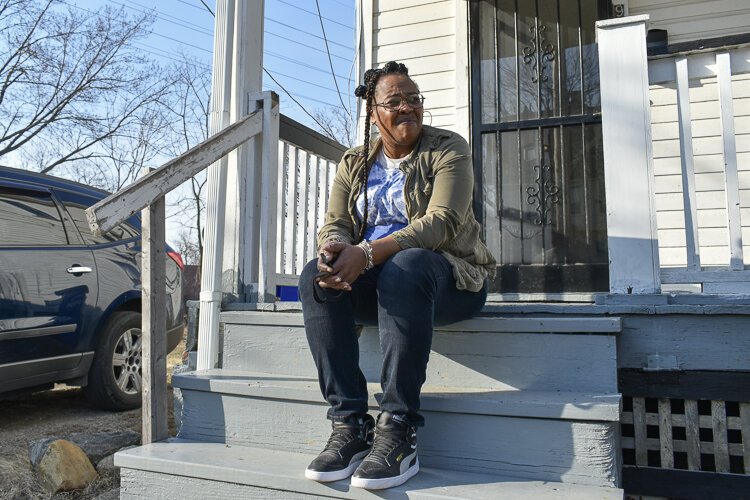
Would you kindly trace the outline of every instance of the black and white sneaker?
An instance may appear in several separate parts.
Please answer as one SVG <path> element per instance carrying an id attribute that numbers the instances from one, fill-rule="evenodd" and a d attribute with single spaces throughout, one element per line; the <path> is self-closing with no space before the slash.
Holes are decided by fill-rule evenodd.
<path id="1" fill-rule="evenodd" d="M 347 478 L 355 471 L 369 451 L 373 443 L 374 421 L 373 416 L 366 415 L 354 422 L 333 422 L 331 435 L 323 451 L 310 463 L 305 472 L 306 478 L 321 482 L 335 481 Z"/>
<path id="2" fill-rule="evenodd" d="M 375 439 L 371 450 L 354 473 L 351 480 L 351 486 L 368 489 L 382 489 L 401 485 L 418 472 L 419 468 L 417 453 L 416 428 L 388 412 L 381 412 L 375 430 Z"/>

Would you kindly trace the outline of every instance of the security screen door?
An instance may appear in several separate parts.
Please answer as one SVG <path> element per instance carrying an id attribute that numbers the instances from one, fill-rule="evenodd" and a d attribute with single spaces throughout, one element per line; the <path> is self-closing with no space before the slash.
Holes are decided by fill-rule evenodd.
<path id="1" fill-rule="evenodd" d="M 476 175 L 475 211 L 483 222 L 487 242 L 498 261 L 498 276 L 491 291 L 507 293 L 546 293 L 602 291 L 608 289 L 608 277 L 606 224 L 597 47 L 595 43 L 595 20 L 607 17 L 607 3 L 599 0 L 480 0 L 471 3 L 472 101 L 473 141 Z"/>

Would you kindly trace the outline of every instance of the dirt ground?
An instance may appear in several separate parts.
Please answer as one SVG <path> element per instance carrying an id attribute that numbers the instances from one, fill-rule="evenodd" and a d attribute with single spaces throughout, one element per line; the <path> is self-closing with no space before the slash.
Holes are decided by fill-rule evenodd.
<path id="1" fill-rule="evenodd" d="M 122 412 L 113 412 L 96 409 L 88 403 L 81 389 L 57 384 L 52 390 L 22 396 L 9 400 L 0 401 L 0 499 L 90 499 L 119 487 L 117 478 L 111 475 L 102 475 L 85 490 L 54 495 L 45 492 L 31 469 L 28 446 L 30 442 L 50 436 L 81 432 L 92 433 L 131 430 L 141 433 L 141 409 Z M 183 340 L 168 357 L 168 378 L 171 382 L 172 368 L 180 362 L 184 346 Z M 169 430 L 174 434 L 172 394 L 170 383 L 169 388 Z"/>

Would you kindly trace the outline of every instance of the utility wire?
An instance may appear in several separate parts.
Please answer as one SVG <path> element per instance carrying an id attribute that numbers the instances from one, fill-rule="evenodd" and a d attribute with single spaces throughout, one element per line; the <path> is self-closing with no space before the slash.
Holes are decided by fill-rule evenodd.
<path id="1" fill-rule="evenodd" d="M 326 130 L 326 127 L 305 108 L 281 83 L 265 68 L 262 70 L 270 77 L 272 81 L 278 85 L 283 92 L 287 94 L 290 99 L 294 102 L 322 129 L 320 130 Z M 206 6 L 207 10 L 215 17 L 215 14 Z"/>
<path id="2" fill-rule="evenodd" d="M 214 12 L 210 9 L 210 7 L 206 4 L 204 0 L 200 0 L 200 1 L 205 8 L 213 15 L 211 16 L 215 16 Z"/>
<path id="3" fill-rule="evenodd" d="M 297 44 L 309 49 L 322 53 L 327 53 L 330 59 L 331 54 L 323 50 L 316 47 L 311 46 L 297 40 L 292 39 L 266 30 L 266 34 L 277 37 L 295 44 Z M 343 60 L 349 62 L 350 59 L 342 56 L 334 55 L 332 56 Z"/>
<path id="4" fill-rule="evenodd" d="M 270 17 L 266 17 L 265 21 L 266 20 L 294 30 L 297 32 L 303 33 L 322 40 L 323 38 L 321 36 L 308 31 L 303 30 L 298 27 L 279 21 Z M 352 47 L 335 41 L 329 40 L 329 44 L 339 46 L 348 50 L 353 50 Z"/>
<path id="5" fill-rule="evenodd" d="M 288 2 L 284 0 L 277 0 L 278 2 L 289 6 L 312 15 L 317 15 L 315 12 L 305 9 L 294 4 Z M 352 27 L 345 24 L 329 18 L 323 18 L 335 24 L 337 24 L 350 30 L 354 30 Z"/>
<path id="6" fill-rule="evenodd" d="M 338 96 L 342 106 L 343 111 L 350 114 L 350 112 L 347 107 L 344 103 L 338 84 L 335 74 L 332 61 L 330 50 L 328 44 L 327 37 L 324 26 L 323 19 L 320 9 L 319 1 L 315 0 L 317 10 L 321 28 L 324 40 L 330 68 L 332 77 L 335 85 Z"/>
<path id="7" fill-rule="evenodd" d="M 300 103 L 296 100 L 294 96 L 285 89 L 273 76 L 270 72 L 264 68 L 264 72 L 289 96 L 302 110 L 304 112 L 322 129 L 320 130 L 326 130 L 326 127 L 316 118 Z"/>
<path id="8" fill-rule="evenodd" d="M 202 26 L 191 22 L 165 13 L 154 8 L 143 5 L 131 0 L 129 3 L 136 5 L 143 9 L 139 9 L 122 2 L 114 0 L 107 0 L 108 2 L 141 13 L 153 13 L 158 18 L 160 18 L 165 21 L 191 30 L 208 36 L 213 36 L 213 31 L 207 29 Z"/>
<path id="9" fill-rule="evenodd" d="M 290 62 L 292 62 L 309 69 L 323 73 L 327 75 L 331 73 L 330 72 L 304 62 L 297 59 L 291 58 L 286 56 L 269 50 L 265 50 L 264 53 L 267 55 Z M 345 81 L 346 81 L 346 77 L 336 74 L 335 76 Z"/>

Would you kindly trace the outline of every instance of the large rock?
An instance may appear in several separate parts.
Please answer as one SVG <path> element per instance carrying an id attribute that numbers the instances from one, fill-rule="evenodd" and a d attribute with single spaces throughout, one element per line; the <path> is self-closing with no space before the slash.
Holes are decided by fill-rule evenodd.
<path id="1" fill-rule="evenodd" d="M 114 453 L 124 447 L 138 444 L 140 441 L 140 434 L 132 431 L 123 431 L 121 432 L 114 432 L 90 434 L 88 433 L 75 433 L 67 435 L 55 436 L 42 439 L 30 443 L 30 459 L 32 466 L 36 467 L 46 451 L 49 444 L 57 440 L 62 439 L 72 442 L 82 449 L 92 463 L 97 463 L 103 458 Z"/>
<path id="2" fill-rule="evenodd" d="M 56 440 L 49 444 L 36 469 L 39 476 L 46 489 L 52 493 L 76 490 L 84 488 L 98 477 L 97 473 L 87 456 L 77 445 L 65 440 Z"/>

